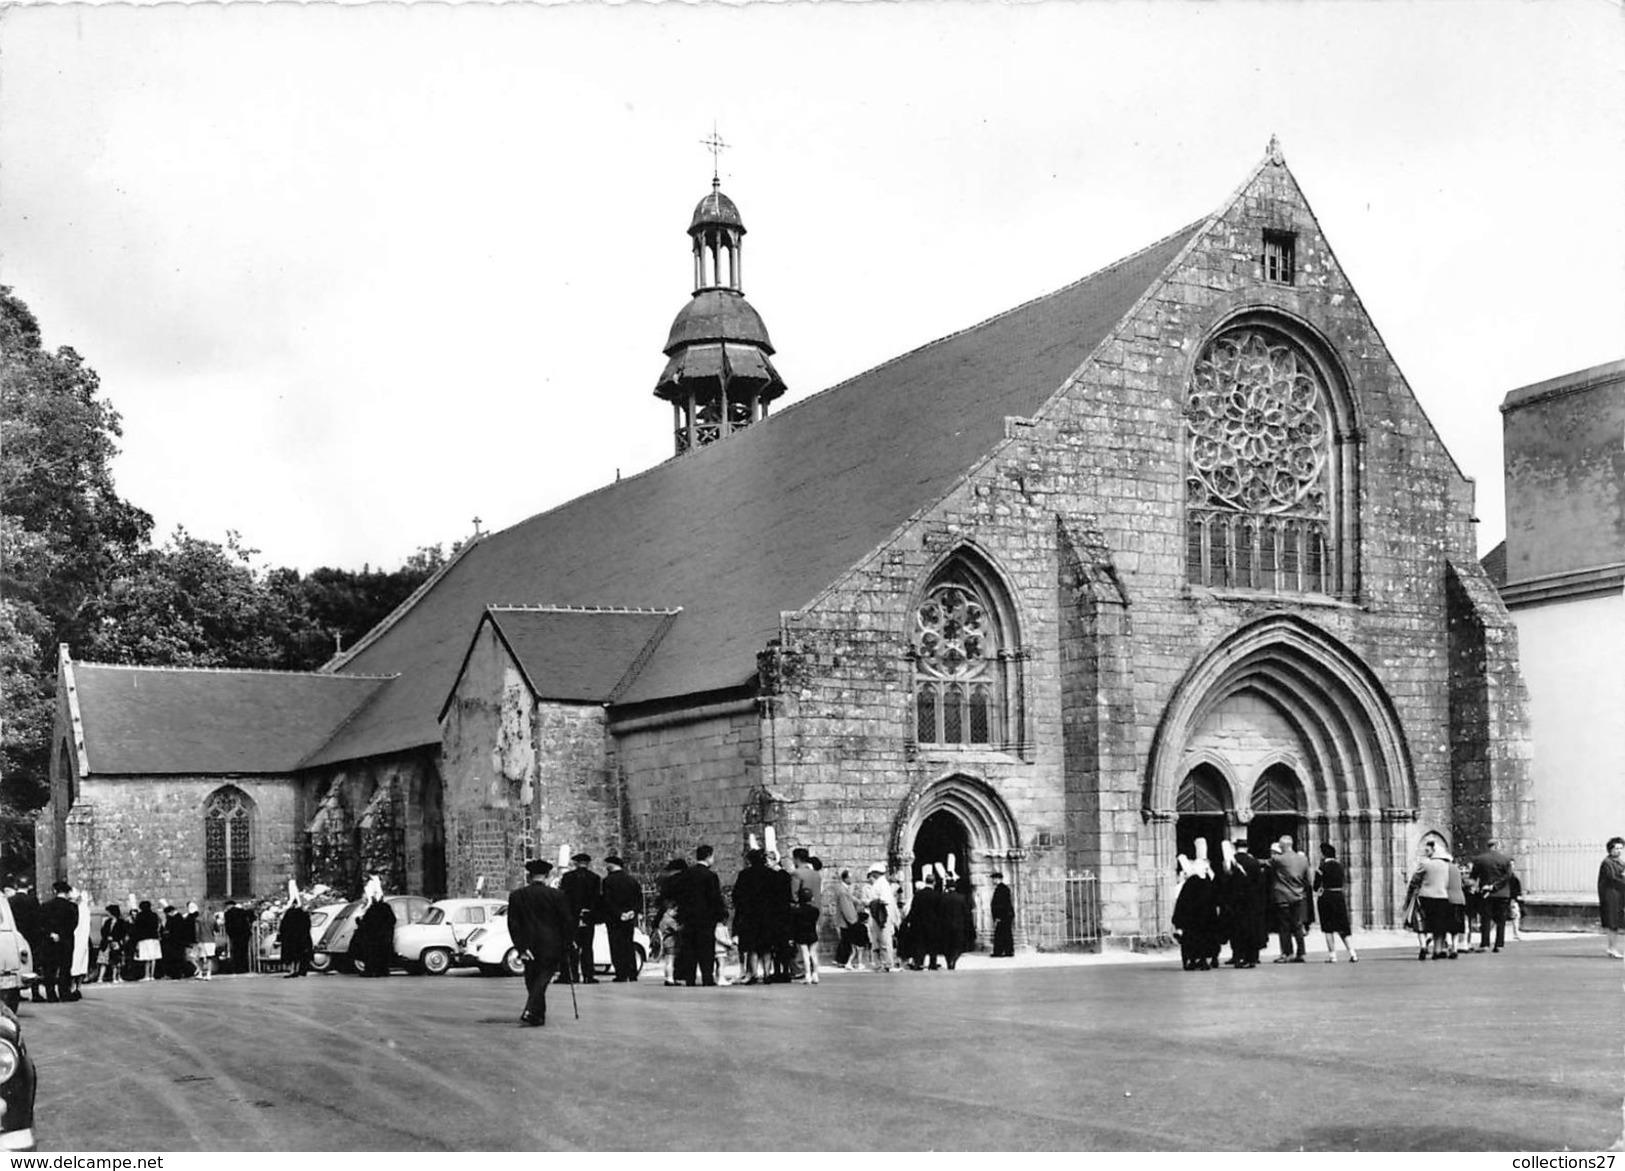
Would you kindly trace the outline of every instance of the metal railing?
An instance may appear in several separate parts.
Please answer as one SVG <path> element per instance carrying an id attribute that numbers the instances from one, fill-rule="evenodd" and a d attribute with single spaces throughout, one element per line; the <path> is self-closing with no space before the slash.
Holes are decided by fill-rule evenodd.
<path id="1" fill-rule="evenodd" d="M 1057 950 L 1085 947 L 1101 937 L 1098 881 L 1091 871 L 1069 871 L 1063 876 L 1034 876 L 1028 878 L 1023 908 L 1018 913 L 1027 944 L 1041 950 Z"/>
<path id="2" fill-rule="evenodd" d="M 1597 876 L 1600 863 L 1605 853 L 1599 841 L 1568 841 L 1547 839 L 1530 842 L 1524 856 L 1515 858 L 1515 869 L 1519 873 L 1525 896 L 1538 899 L 1595 902 L 1597 898 Z"/>

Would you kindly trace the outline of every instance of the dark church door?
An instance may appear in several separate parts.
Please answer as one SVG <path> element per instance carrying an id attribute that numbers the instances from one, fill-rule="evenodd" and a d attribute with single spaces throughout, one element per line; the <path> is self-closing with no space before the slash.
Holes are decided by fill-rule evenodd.
<path id="1" fill-rule="evenodd" d="M 933 863 L 940 864 L 947 870 L 949 855 L 954 859 L 954 872 L 961 878 L 960 889 L 967 894 L 964 933 L 966 950 L 974 950 L 976 939 L 974 912 L 974 898 L 970 897 L 969 834 L 963 822 L 948 810 L 938 810 L 927 817 L 921 825 L 914 842 L 912 871 L 913 881 L 918 882 Z"/>
<path id="2" fill-rule="evenodd" d="M 1186 777 L 1179 790 L 1176 811 L 1176 853 L 1192 859 L 1197 855 L 1196 842 L 1200 838 L 1206 843 L 1206 858 L 1216 867 L 1221 856 L 1220 842 L 1228 836 L 1227 798 L 1228 788 L 1223 779 L 1210 765 L 1200 765 Z"/>
<path id="3" fill-rule="evenodd" d="M 1289 766 L 1278 764 L 1266 770 L 1255 785 L 1250 803 L 1254 812 L 1248 827 L 1248 847 L 1254 857 L 1267 861 L 1271 845 L 1285 835 L 1291 835 L 1297 850 L 1308 853 L 1307 824 L 1302 787 L 1294 771 Z"/>

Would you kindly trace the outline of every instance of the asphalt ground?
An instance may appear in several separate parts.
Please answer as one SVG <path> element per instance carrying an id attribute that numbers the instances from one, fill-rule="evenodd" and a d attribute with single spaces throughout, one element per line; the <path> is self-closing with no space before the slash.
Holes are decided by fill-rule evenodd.
<path id="1" fill-rule="evenodd" d="M 1298 964 L 1184 973 L 1176 957 L 971 959 L 956 972 L 825 973 L 819 986 L 665 988 L 652 964 L 638 984 L 580 987 L 580 1021 L 572 1018 L 568 987 L 550 989 L 547 1028 L 519 1029 L 523 982 L 457 971 L 445 977 L 251 976 L 106 987 L 90 985 L 75 1005 L 23 1005 L 24 1032 L 40 1072 L 35 1129 L 43 1151 L 320 1150 L 943 1150 L 1540 1151 L 1605 1149 L 1620 1140 L 1625 1104 L 1625 965 L 1606 959 L 1596 936 L 1558 936 L 1510 944 L 1504 952 L 1422 964 L 1413 947 L 1363 948 L 1360 964 Z"/>

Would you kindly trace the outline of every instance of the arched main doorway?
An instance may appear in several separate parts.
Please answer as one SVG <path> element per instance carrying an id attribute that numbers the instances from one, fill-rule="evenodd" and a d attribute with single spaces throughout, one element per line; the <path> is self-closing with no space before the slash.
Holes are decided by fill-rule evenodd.
<path id="1" fill-rule="evenodd" d="M 1235 819 L 1245 825 L 1249 846 L 1258 857 L 1267 857 L 1268 843 L 1290 833 L 1299 849 L 1311 853 L 1320 842 L 1334 841 L 1350 872 L 1349 902 L 1356 924 L 1386 926 L 1394 922 L 1408 876 L 1404 863 L 1417 810 L 1416 782 L 1404 731 L 1380 680 L 1359 656 L 1327 632 L 1298 616 L 1277 614 L 1244 625 L 1197 658 L 1170 696 L 1152 743 L 1141 814 L 1153 830 L 1141 838 L 1142 931 L 1166 931 L 1171 904 L 1174 855 L 1197 835 L 1185 826 L 1218 824 L 1210 795 L 1187 783 L 1203 760 L 1212 761 L 1231 776 L 1255 778 Z M 1203 814 L 1211 820 L 1186 823 L 1186 817 Z"/>

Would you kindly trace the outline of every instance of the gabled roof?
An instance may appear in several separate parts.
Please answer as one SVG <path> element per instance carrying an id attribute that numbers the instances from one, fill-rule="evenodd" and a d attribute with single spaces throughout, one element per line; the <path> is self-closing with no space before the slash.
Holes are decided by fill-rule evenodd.
<path id="1" fill-rule="evenodd" d="M 89 774 L 255 774 L 292 772 L 391 680 L 375 677 L 282 672 L 138 667 L 73 662 L 70 673 L 78 696 Z"/>
<path id="2" fill-rule="evenodd" d="M 491 624 L 519 667 L 535 699 L 606 704 L 615 701 L 653 651 L 680 612 L 676 610 L 644 610 L 549 607 L 492 607 L 486 612 L 469 646 L 471 650 L 486 622 Z M 452 699 L 450 692 L 439 710 L 442 715 Z"/>
<path id="3" fill-rule="evenodd" d="M 1507 584 L 1506 540 L 1502 540 L 1480 559 L 1480 564 L 1491 583 L 1500 589 Z"/>
<path id="4" fill-rule="evenodd" d="M 629 703 L 742 687 L 754 680 L 757 654 L 778 631 L 781 613 L 801 608 L 919 511 L 935 503 L 1004 437 L 1007 416 L 1030 417 L 1059 389 L 1175 259 L 1203 225 L 1198 222 L 1087 278 L 956 334 L 934 342 L 787 408 L 727 438 L 565 504 L 477 542 L 385 630 L 359 645 L 338 670 L 402 675 L 313 760 L 320 764 L 438 742 L 437 713 L 461 665 L 471 631 L 492 603 L 519 601 L 575 606 L 679 605 L 685 611 L 620 699 Z"/>

